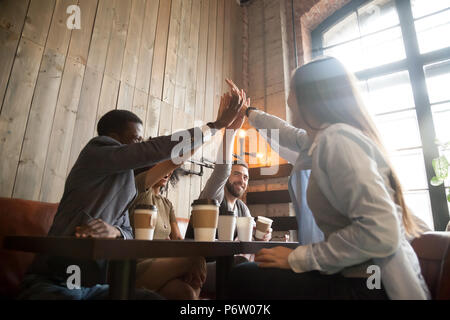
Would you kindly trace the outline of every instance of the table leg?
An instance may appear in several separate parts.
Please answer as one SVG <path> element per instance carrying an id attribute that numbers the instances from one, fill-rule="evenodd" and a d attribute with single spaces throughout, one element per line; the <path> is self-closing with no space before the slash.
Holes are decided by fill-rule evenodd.
<path id="1" fill-rule="evenodd" d="M 109 290 L 110 300 L 130 300 L 134 299 L 135 287 L 136 260 L 118 260 L 116 261 L 109 261 L 109 283 L 110 287 Z"/>
<path id="2" fill-rule="evenodd" d="M 225 256 L 221 257 L 218 257 L 216 261 L 216 300 L 226 300 L 226 288 L 229 275 L 230 271 L 233 266 L 234 258 L 233 256 Z"/>

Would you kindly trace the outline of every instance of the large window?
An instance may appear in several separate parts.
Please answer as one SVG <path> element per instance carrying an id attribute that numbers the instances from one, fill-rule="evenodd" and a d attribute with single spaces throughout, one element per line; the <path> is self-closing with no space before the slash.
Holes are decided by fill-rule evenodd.
<path id="1" fill-rule="evenodd" d="M 449 206 L 445 195 L 450 185 L 450 181 L 439 187 L 431 186 L 429 182 L 434 175 L 432 160 L 443 153 L 436 142 L 436 138 L 442 142 L 450 142 L 450 0 L 354 0 L 322 23 L 313 33 L 314 55 L 327 55 L 337 57 L 357 76 L 366 105 L 375 120 L 404 188 L 406 201 L 416 215 L 420 217 L 432 228 L 443 231 L 449 219 Z"/>

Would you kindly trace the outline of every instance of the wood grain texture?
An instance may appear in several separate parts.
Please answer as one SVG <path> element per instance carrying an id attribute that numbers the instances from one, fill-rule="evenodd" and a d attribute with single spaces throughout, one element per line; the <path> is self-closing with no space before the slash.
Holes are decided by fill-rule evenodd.
<path id="1" fill-rule="evenodd" d="M 175 80 L 174 108 L 179 110 L 184 111 L 185 107 L 186 92 L 187 80 L 187 67 L 189 50 L 190 30 L 190 25 L 192 9 L 192 0 L 183 0 L 182 3 L 180 26 L 180 35 L 177 52 L 177 68 Z"/>
<path id="2" fill-rule="evenodd" d="M 49 31 L 42 61 L 35 89 L 22 149 L 13 193 L 13 197 L 27 199 L 38 200 L 45 164 L 56 106 L 71 35 L 71 30 L 67 28 L 65 21 L 67 15 L 65 9 L 69 6 L 77 3 L 77 1 L 71 0 L 57 0 L 55 9 Z"/>
<path id="3" fill-rule="evenodd" d="M 159 0 L 147 0 L 146 4 L 145 15 L 141 44 L 140 48 L 137 74 L 136 81 L 136 89 L 144 92 L 148 94 L 151 77 L 155 43 L 156 31 L 158 18 Z"/>
<path id="4" fill-rule="evenodd" d="M 3 101 L 14 60 L 16 51 L 19 43 L 21 33 L 25 20 L 26 13 L 29 5 L 29 0 L 5 0 L 0 2 L 0 46 L 3 50 L 0 50 L 0 112 Z"/>
<path id="5" fill-rule="evenodd" d="M 150 88 L 150 94 L 154 97 L 162 99 L 162 95 L 164 74 L 166 57 L 169 28 L 171 5 L 172 0 L 167 0 L 163 1 L 160 1 L 160 5 L 158 11 L 158 20 L 156 32 L 155 41 L 154 56 L 152 64 L 152 72 Z"/>
<path id="6" fill-rule="evenodd" d="M 114 10 L 114 1 L 100 0 L 94 27 L 93 32 L 81 94 L 79 103 L 72 144 L 68 170 L 70 171 L 80 152 L 92 137 L 95 131 L 95 123 L 97 115 L 97 109 L 100 96 L 106 62 L 107 53 L 110 40 Z"/>
<path id="7" fill-rule="evenodd" d="M 127 36 L 122 70 L 121 81 L 126 83 L 133 87 L 135 86 L 138 63 L 139 52 L 141 43 L 142 29 L 144 21 L 145 7 L 145 0 L 132 0 L 132 4 L 131 13 L 128 31 Z"/>
<path id="8" fill-rule="evenodd" d="M 43 174 L 52 125 L 54 115 L 65 61 L 65 56 L 61 55 L 50 49 L 46 49 L 38 76 L 25 134 L 14 188 L 13 197 L 25 199 L 37 200 L 40 192 L 41 179 Z"/>
<path id="9" fill-rule="evenodd" d="M 199 47 L 199 33 L 201 14 L 201 0 L 193 0 L 192 3 L 191 19 L 189 39 L 189 44 L 187 62 L 186 90 L 185 105 L 185 112 L 194 116 L 195 107 L 196 91 L 197 69 L 197 63 Z"/>
<path id="10" fill-rule="evenodd" d="M 93 28 L 94 24 L 97 14 L 98 4 L 98 0 L 79 0 L 79 6 L 82 13 L 81 18 L 81 29 L 77 30 L 73 30 L 72 34 L 71 43 L 69 49 L 68 56 L 73 59 L 77 62 L 86 66 L 87 62 L 88 54 L 93 34 Z"/>
<path id="11" fill-rule="evenodd" d="M 76 60 L 69 57 L 66 62 L 56 109 L 55 116 L 53 123 L 42 182 L 39 199 L 41 201 L 55 203 L 61 199 L 64 187 L 67 171 L 74 128 L 84 74 L 85 66 Z"/>
<path id="12" fill-rule="evenodd" d="M 108 112 L 112 110 L 116 109 L 117 102 L 119 90 L 119 80 L 118 80 L 105 74 L 103 78 L 100 96 L 98 104 L 96 121 L 95 125 L 95 129 L 100 118 Z M 96 135 L 96 132 L 93 133 Z"/>
<path id="13" fill-rule="evenodd" d="M 174 105 L 175 82 L 178 58 L 177 60 L 178 43 L 180 36 L 180 27 L 182 0 L 172 0 L 172 3 L 170 19 L 170 23 L 167 46 L 167 50 L 165 68 L 164 77 L 163 96 L 162 100 L 172 106 Z"/>
<path id="14" fill-rule="evenodd" d="M 43 53 L 43 47 L 40 46 L 29 40 L 22 38 L 19 45 L 6 92 L 0 117 L 0 157 L 2 160 L 0 164 L 0 196 L 7 197 L 11 197 L 19 160 L 24 135 L 25 131 L 33 94 L 39 70 L 40 63 Z"/>
<path id="15" fill-rule="evenodd" d="M 160 119 L 161 101 L 159 98 L 154 97 L 150 95 L 148 101 L 147 110 L 146 127 L 145 125 L 144 138 L 146 139 L 150 137 L 154 137 L 158 136 Z"/>
<path id="16" fill-rule="evenodd" d="M 204 112 L 203 119 L 205 123 L 213 121 L 213 117 L 215 98 L 215 76 L 216 46 L 217 24 L 217 0 L 211 0 L 209 7 L 208 36 L 208 50 L 206 60 L 207 62 L 205 95 Z M 213 161 L 213 145 L 211 142 L 203 146 L 203 157 L 210 161 Z M 203 177 L 202 178 L 202 190 L 211 174 L 211 169 L 206 169 Z"/>
<path id="17" fill-rule="evenodd" d="M 79 0 L 78 4 L 82 13 L 81 18 L 81 29 L 72 31 L 68 52 L 61 84 L 52 127 L 43 177 L 39 197 L 40 201 L 53 202 L 58 202 L 61 198 L 68 169 L 71 146 L 83 81 L 89 48 L 98 4 L 98 0 Z"/>
<path id="18" fill-rule="evenodd" d="M 26 38 L 41 46 L 45 46 L 47 39 L 50 23 L 54 12 L 56 1 L 54 0 L 32 0 L 30 4 L 26 18 L 24 27 L 22 33 L 22 37 Z"/>
<path id="19" fill-rule="evenodd" d="M 214 73 L 215 77 L 215 99 L 213 113 L 213 119 L 217 117 L 220 100 L 223 90 L 225 83 L 223 75 L 224 44 L 224 0 L 218 0 L 217 16 L 216 51 L 215 69 Z"/>
<path id="20" fill-rule="evenodd" d="M 132 1 L 130 0 L 114 0 L 113 23 L 109 45 L 108 49 L 104 74 L 109 76 L 114 79 L 119 80 L 121 79 L 125 48 L 129 28 L 129 24 Z"/>
<path id="21" fill-rule="evenodd" d="M 134 87 L 133 87 L 125 82 L 120 82 L 119 96 L 118 98 L 117 105 L 117 109 L 127 110 L 131 111 L 132 109 L 134 93 Z"/>

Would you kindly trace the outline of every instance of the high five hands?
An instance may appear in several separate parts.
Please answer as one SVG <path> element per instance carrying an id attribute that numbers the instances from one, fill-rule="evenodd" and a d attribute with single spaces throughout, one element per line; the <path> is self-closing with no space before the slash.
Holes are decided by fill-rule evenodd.
<path id="1" fill-rule="evenodd" d="M 243 122 L 241 111 L 243 108 L 247 100 L 244 92 L 235 93 L 233 90 L 231 96 L 226 94 L 222 97 L 218 115 L 217 120 L 213 124 L 215 129 L 229 128 L 237 126 L 241 121 Z"/>
<path id="2" fill-rule="evenodd" d="M 226 83 L 230 86 L 230 88 L 232 95 L 237 95 L 245 102 L 241 110 L 242 114 L 246 115 L 245 114 L 245 113 L 248 107 L 250 107 L 250 98 L 247 99 L 245 91 L 243 89 L 239 89 L 235 83 L 230 79 L 225 79 Z"/>
<path id="3" fill-rule="evenodd" d="M 245 120 L 245 115 L 246 114 L 241 111 L 240 111 L 235 120 L 229 125 L 224 129 L 226 129 L 237 130 L 241 128 Z M 226 109 L 230 104 L 232 99 L 232 95 L 229 93 L 225 93 L 221 98 L 220 105 L 218 113 L 219 117 Z"/>

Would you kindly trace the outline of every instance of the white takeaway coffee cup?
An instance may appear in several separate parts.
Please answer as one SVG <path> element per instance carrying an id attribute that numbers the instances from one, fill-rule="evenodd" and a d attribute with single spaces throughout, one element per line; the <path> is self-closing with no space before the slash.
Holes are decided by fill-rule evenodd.
<path id="1" fill-rule="evenodd" d="M 219 209 L 219 205 L 218 201 L 209 199 L 197 199 L 192 204 L 192 209 L 191 216 L 192 226 L 194 230 L 194 237 L 195 241 L 215 241 L 215 238 L 218 225 Z"/>
<path id="2" fill-rule="evenodd" d="M 239 241 L 252 241 L 252 235 L 253 231 L 254 221 L 253 217 L 238 217 L 236 223 Z"/>
<path id="3" fill-rule="evenodd" d="M 152 205 L 147 205 L 141 204 L 143 205 L 137 205 L 134 211 L 134 225 L 135 239 L 140 240 L 153 240 L 154 233 L 157 220 L 158 211 L 156 206 Z"/>
<path id="4" fill-rule="evenodd" d="M 236 226 L 236 215 L 235 217 L 233 210 L 226 215 L 219 215 L 218 226 L 218 237 L 220 241 L 233 241 L 234 239 L 235 230 Z"/>

